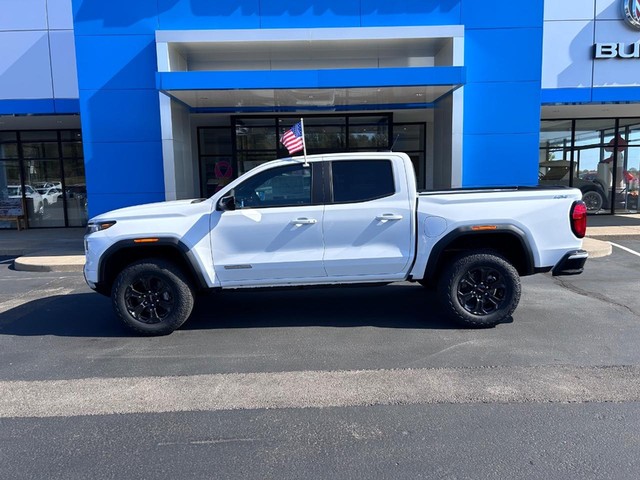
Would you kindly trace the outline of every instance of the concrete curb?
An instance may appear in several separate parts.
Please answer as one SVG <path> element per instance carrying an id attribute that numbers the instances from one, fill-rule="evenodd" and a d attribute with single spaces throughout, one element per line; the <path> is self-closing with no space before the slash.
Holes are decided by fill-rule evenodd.
<path id="1" fill-rule="evenodd" d="M 14 260 L 14 269 L 20 271 L 43 272 L 82 272 L 85 261 L 84 255 L 67 255 L 65 256 L 22 256 Z"/>
<path id="2" fill-rule="evenodd" d="M 589 237 L 585 237 L 583 241 L 583 247 L 589 254 L 589 258 L 597 258 L 607 256 L 612 254 L 612 246 L 609 242 L 595 239 Z"/>

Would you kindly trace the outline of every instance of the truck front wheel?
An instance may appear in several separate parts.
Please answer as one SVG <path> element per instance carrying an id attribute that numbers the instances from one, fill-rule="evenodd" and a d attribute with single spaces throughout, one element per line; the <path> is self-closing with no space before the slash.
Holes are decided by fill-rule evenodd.
<path id="1" fill-rule="evenodd" d="M 132 264 L 123 269 L 117 277 L 113 285 L 111 297 L 115 312 L 128 327 L 140 333 L 147 335 L 166 335 L 178 328 L 187 320 L 193 308 L 194 302 L 194 294 L 189 281 L 182 271 L 174 264 L 161 259 L 147 259 Z"/>
<path id="2" fill-rule="evenodd" d="M 505 259 L 492 251 L 459 255 L 445 271 L 438 283 L 438 293 L 449 316 L 462 325 L 472 327 L 492 327 L 510 317 L 519 302 L 521 291 L 520 279 L 517 270 Z"/>

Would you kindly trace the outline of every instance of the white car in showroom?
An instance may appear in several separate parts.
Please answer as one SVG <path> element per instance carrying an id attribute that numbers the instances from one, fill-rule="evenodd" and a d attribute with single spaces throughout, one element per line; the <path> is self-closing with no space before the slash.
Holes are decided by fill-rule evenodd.
<path id="1" fill-rule="evenodd" d="M 32 212 L 37 215 L 44 215 L 44 200 L 41 194 L 29 185 L 25 185 L 24 190 L 24 196 L 27 200 L 27 203 L 32 203 Z M 13 199 L 21 199 L 23 195 L 22 186 L 20 185 L 8 185 L 7 188 L 8 194 L 8 198 Z"/>
<path id="2" fill-rule="evenodd" d="M 62 194 L 62 190 L 56 187 L 49 187 L 45 188 L 37 188 L 38 193 L 42 196 L 45 207 L 57 203 L 58 199 Z"/>

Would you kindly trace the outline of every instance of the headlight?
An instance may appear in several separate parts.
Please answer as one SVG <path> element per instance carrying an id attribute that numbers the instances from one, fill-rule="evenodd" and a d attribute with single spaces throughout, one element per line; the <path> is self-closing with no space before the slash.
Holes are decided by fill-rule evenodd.
<path id="1" fill-rule="evenodd" d="M 90 223 L 87 225 L 86 234 L 87 235 L 100 231 L 105 230 L 111 227 L 116 224 L 116 221 L 109 221 L 111 222 L 106 222 Z"/>

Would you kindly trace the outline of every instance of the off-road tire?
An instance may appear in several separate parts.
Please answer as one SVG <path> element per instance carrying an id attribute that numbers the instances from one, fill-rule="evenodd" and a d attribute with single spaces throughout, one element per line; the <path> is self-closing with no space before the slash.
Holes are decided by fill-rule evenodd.
<path id="1" fill-rule="evenodd" d="M 116 313 L 126 326 L 144 335 L 152 336 L 169 334 L 181 326 L 188 318 L 192 311 L 194 303 L 194 290 L 188 278 L 180 268 L 171 262 L 161 259 L 146 259 L 131 264 L 124 268 L 117 277 L 112 287 L 111 296 L 113 306 Z"/>
<path id="2" fill-rule="evenodd" d="M 521 291 L 520 279 L 517 270 L 503 257 L 493 251 L 484 251 L 472 253 L 462 254 L 454 259 L 440 278 L 438 284 L 438 295 L 448 316 L 458 323 L 464 326 L 478 328 L 485 328 L 492 327 L 507 320 L 515 310 L 519 302 Z"/>

